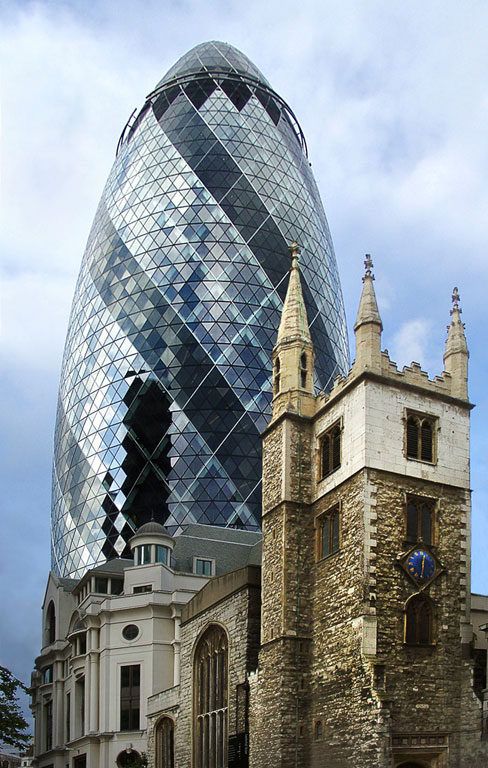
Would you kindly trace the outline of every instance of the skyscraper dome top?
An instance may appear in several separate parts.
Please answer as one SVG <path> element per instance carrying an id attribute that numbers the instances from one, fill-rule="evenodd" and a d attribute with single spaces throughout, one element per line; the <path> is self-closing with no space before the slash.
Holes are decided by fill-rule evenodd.
<path id="1" fill-rule="evenodd" d="M 217 41 L 209 41 L 196 46 L 180 58 L 169 70 L 158 84 L 157 88 L 167 84 L 172 80 L 187 75 L 207 72 L 211 73 L 218 72 L 226 72 L 243 75 L 257 80 L 266 87 L 270 87 L 269 83 L 257 67 L 242 53 L 228 43 Z"/>

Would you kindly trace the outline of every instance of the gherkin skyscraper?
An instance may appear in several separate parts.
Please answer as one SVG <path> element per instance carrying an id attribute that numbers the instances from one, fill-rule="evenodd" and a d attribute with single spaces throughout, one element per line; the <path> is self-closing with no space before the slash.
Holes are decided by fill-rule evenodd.
<path id="1" fill-rule="evenodd" d="M 226 43 L 210 42 L 195 47 L 173 66 L 126 125 L 93 223 L 76 288 L 63 361 L 55 437 L 52 515 L 52 567 L 61 576 L 80 576 L 88 566 L 128 553 L 127 541 L 138 526 L 154 516 L 175 535 L 188 522 L 259 529 L 260 524 L 261 432 L 267 423 L 271 402 L 270 355 L 275 340 L 290 266 L 288 244 L 295 240 L 301 244 L 301 275 L 313 341 L 316 348 L 316 388 L 327 389 L 335 375 L 347 371 L 348 353 L 344 311 L 334 252 L 323 208 L 307 157 L 305 138 L 292 111 L 245 55 Z"/>

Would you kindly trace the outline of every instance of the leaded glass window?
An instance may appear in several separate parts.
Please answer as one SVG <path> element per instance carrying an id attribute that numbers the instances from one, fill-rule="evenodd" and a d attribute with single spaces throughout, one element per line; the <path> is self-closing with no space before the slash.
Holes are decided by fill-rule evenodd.
<path id="1" fill-rule="evenodd" d="M 336 424 L 325 433 L 321 439 L 321 478 L 325 478 L 340 467 L 341 463 L 341 428 L 339 424 Z"/>
<path id="2" fill-rule="evenodd" d="M 194 678 L 194 716 L 195 738 L 195 768 L 224 768 L 227 764 L 228 700 L 228 644 L 226 632 L 220 626 L 212 625 L 206 631 L 198 643 L 195 655 Z"/>
<path id="3" fill-rule="evenodd" d="M 318 559 L 324 558 L 339 550 L 340 542 L 340 511 L 339 506 L 335 506 L 319 518 L 318 533 Z"/>
<path id="4" fill-rule="evenodd" d="M 406 520 L 406 537 L 407 541 L 412 542 L 422 541 L 428 544 L 433 544 L 433 532 L 434 502 L 432 499 L 417 497 L 408 497 L 407 501 Z"/>
<path id="5" fill-rule="evenodd" d="M 168 717 L 164 717 L 158 723 L 156 731 L 156 768 L 174 768 L 174 723 L 172 719 Z"/>
<path id="6" fill-rule="evenodd" d="M 413 645 L 430 645 L 433 641 L 433 613 L 432 606 L 429 600 L 421 595 L 414 595 L 408 602 L 405 612 L 405 643 Z"/>

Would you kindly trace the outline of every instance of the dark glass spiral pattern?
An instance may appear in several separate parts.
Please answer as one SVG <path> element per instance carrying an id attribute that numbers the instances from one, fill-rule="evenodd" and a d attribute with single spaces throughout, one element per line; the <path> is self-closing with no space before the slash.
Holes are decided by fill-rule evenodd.
<path id="1" fill-rule="evenodd" d="M 128 553 L 127 542 L 137 527 L 153 517 L 175 534 L 188 522 L 259 529 L 261 500 L 261 432 L 268 421 L 271 401 L 270 356 L 277 332 L 290 263 L 287 245 L 295 239 L 301 246 L 301 276 L 316 355 L 316 387 L 328 388 L 335 375 L 347 371 L 348 355 L 344 310 L 334 254 L 326 219 L 306 154 L 304 139 L 291 111 L 247 58 L 227 44 L 211 42 L 194 48 L 171 69 L 122 133 L 116 158 L 95 217 L 77 283 L 63 362 L 55 439 L 52 522 L 53 568 L 61 576 L 79 576 L 90 566 Z"/>

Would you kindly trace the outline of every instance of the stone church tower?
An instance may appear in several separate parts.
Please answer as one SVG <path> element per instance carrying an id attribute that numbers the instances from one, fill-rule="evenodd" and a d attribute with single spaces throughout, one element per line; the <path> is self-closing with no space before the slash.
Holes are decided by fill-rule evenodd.
<path id="1" fill-rule="evenodd" d="M 330 394 L 313 395 L 313 350 L 297 265 L 298 247 L 293 244 L 289 286 L 273 358 L 273 416 L 263 438 L 263 535 L 261 644 L 258 671 L 250 680 L 250 755 L 252 768 L 307 768 L 312 766 L 378 768 L 462 768 L 488 765 L 486 741 L 480 740 L 482 710 L 472 688 L 470 575 L 469 403 L 467 391 L 467 348 L 456 289 L 444 357 L 445 372 L 431 380 L 416 362 L 400 371 L 381 347 L 382 324 L 375 296 L 371 260 L 368 256 L 356 324 L 356 359 L 347 378 L 338 377 Z"/>

